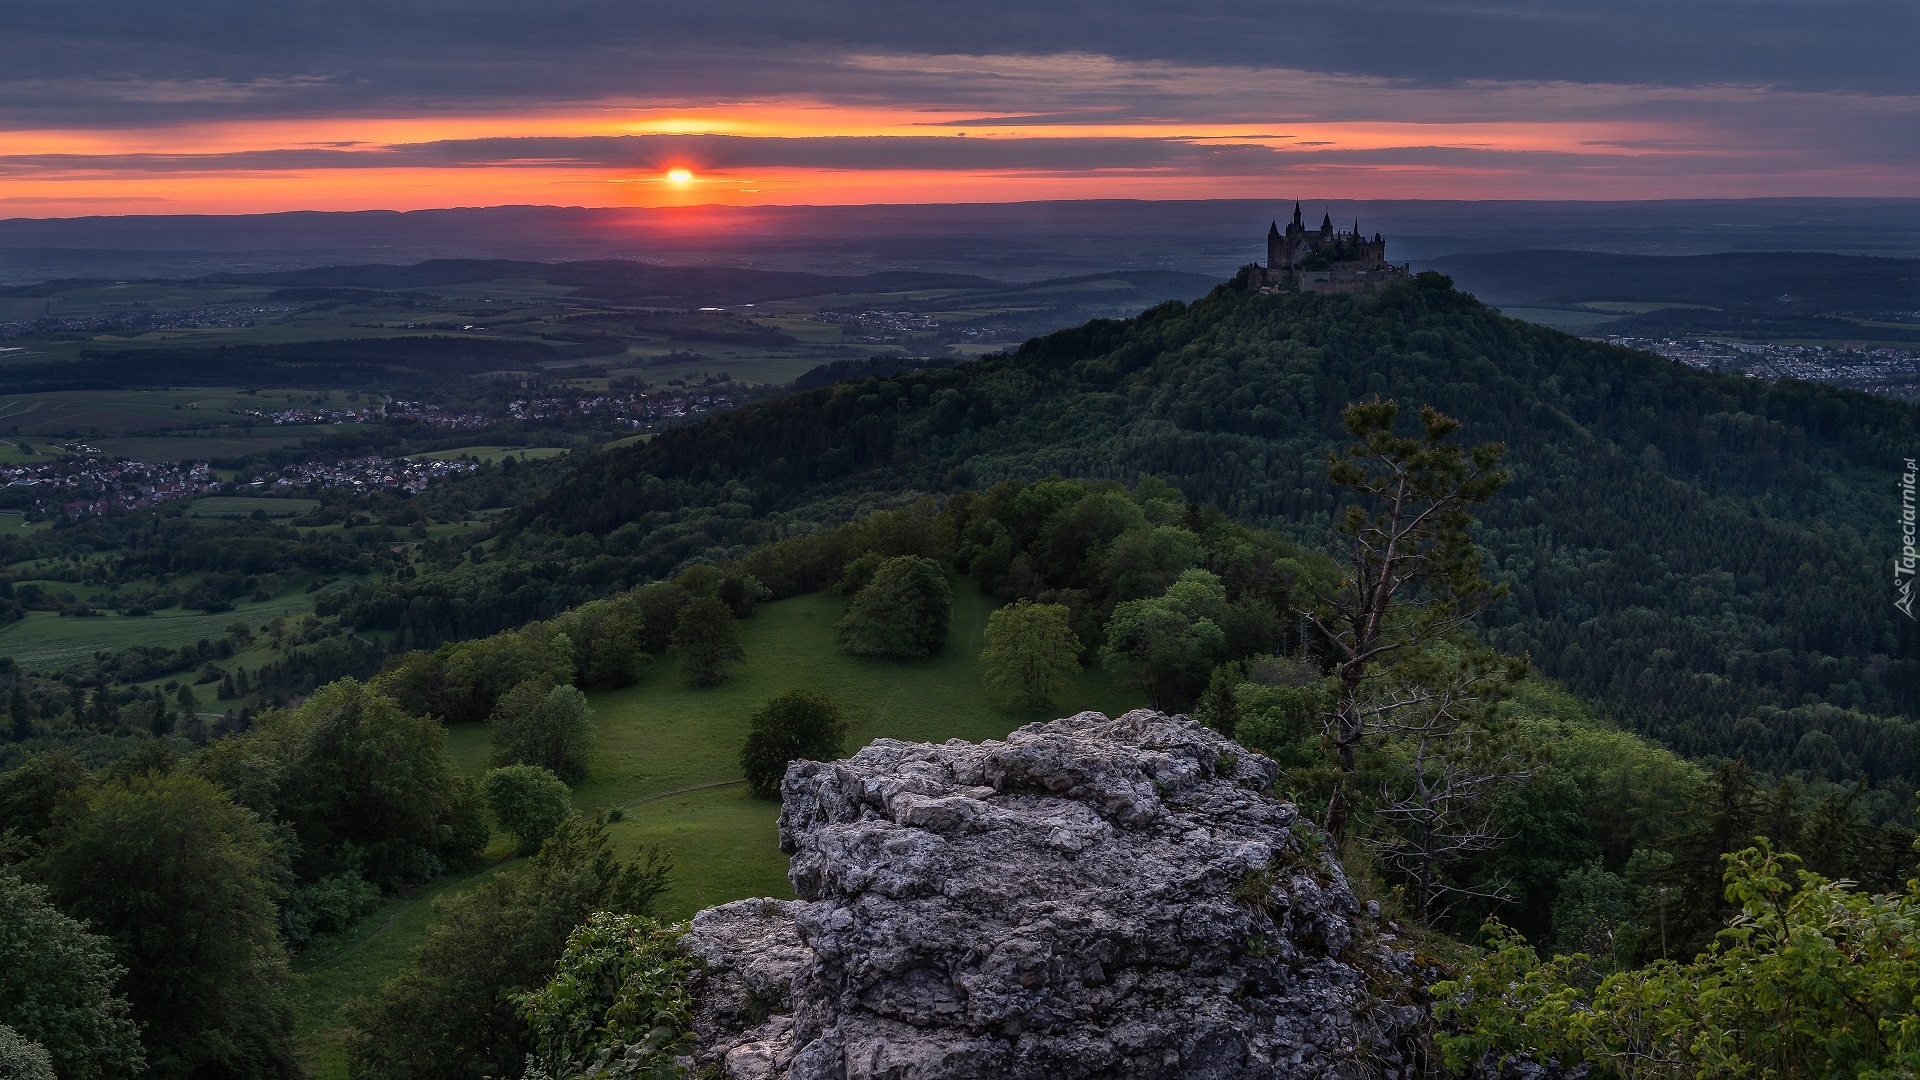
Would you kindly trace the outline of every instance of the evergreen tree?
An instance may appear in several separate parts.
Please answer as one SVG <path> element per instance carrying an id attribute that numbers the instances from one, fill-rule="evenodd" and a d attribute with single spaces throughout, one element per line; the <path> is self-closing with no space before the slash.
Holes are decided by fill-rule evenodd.
<path id="1" fill-rule="evenodd" d="M 32 713 L 32 705 L 25 693 L 22 678 L 16 678 L 10 694 L 8 708 L 11 738 L 17 743 L 26 741 L 33 736 Z"/>

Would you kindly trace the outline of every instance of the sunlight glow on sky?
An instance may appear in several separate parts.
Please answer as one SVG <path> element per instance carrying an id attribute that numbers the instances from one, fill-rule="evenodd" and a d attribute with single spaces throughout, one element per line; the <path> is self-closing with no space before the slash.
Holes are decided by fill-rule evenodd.
<path id="1" fill-rule="evenodd" d="M 1848 7 L 1724 0 L 1717 18 L 1631 0 L 1604 11 L 1568 0 L 1488 0 L 1473 12 L 1410 13 L 1386 0 L 1359 0 L 1298 30 L 1231 14 L 1186 27 L 1152 7 L 1115 0 L 1098 27 L 1028 2 L 961 24 L 915 8 L 889 8 L 885 25 L 858 3 L 822 6 L 811 20 L 735 0 L 713 26 L 769 25 L 738 45 L 695 17 L 651 23 L 597 0 L 583 0 L 576 22 L 543 27 L 476 0 L 470 26 L 411 37 L 322 22 L 300 27 L 295 9 L 234 8 L 233 41 L 189 33 L 111 0 L 82 2 L 115 12 L 80 29 L 47 0 L 22 0 L 17 32 L 0 43 L 0 216 L 249 212 L 527 203 L 594 206 L 985 201 L 1106 198 L 1341 198 L 1590 199 L 1920 195 L 1920 79 L 1897 59 L 1915 25 L 1911 5 L 1862 0 Z M 433 14 L 425 0 L 393 0 L 393 26 Z M 1326 52 L 1331 71 L 1270 63 Z M 931 51 L 924 45 L 973 37 L 978 51 Z M 188 2 L 211 26 L 226 0 Z M 1782 26 L 1801 34 L 1794 51 L 1774 52 Z M 1076 40 L 1075 48 L 1043 48 L 1048 37 Z"/>

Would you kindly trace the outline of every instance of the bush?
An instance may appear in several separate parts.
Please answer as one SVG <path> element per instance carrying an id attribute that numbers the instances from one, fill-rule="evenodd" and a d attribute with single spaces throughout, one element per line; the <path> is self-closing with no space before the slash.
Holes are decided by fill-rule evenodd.
<path id="1" fill-rule="evenodd" d="M 843 647 L 855 655 L 908 659 L 936 656 L 945 646 L 951 616 L 952 594 L 945 572 L 936 561 L 915 556 L 902 556 L 888 560 L 876 569 L 870 582 L 858 591 L 839 627 Z"/>
<path id="2" fill-rule="evenodd" d="M 1585 1062 L 1633 1076 L 1895 1077 L 1920 1072 L 1920 884 L 1910 882 L 1904 894 L 1875 896 L 1801 870 L 1797 886 L 1786 879 L 1795 858 L 1762 845 L 1725 857 L 1726 896 L 1742 908 L 1709 950 L 1688 964 L 1662 961 L 1595 980 L 1593 959 L 1580 953 L 1544 961 L 1518 934 L 1496 923 L 1489 926 L 1493 951 L 1431 991 L 1444 1031 L 1435 1038 L 1450 1066 L 1465 1070 L 1486 1057 Z"/>
<path id="3" fill-rule="evenodd" d="M 562 822 L 574 814 L 571 795 L 566 785 L 551 772 L 538 766 L 521 764 L 493 770 L 487 774 L 485 785 L 488 801 L 500 829 L 517 837 L 523 851 L 536 850 Z"/>
<path id="4" fill-rule="evenodd" d="M 573 686 L 557 686 L 545 675 L 521 683 L 500 700 L 489 720 L 495 765 L 537 765 L 570 782 L 585 778 L 592 744 L 592 710 L 584 694 Z"/>
<path id="5" fill-rule="evenodd" d="M 361 878 L 357 871 L 349 870 L 291 890 L 281 912 L 283 934 L 288 944 L 295 949 L 305 948 L 317 938 L 342 931 L 379 906 L 382 894 L 379 888 Z"/>
<path id="6" fill-rule="evenodd" d="M 555 975 L 544 987 L 515 999 L 537 1045 L 526 1079 L 575 1077 L 619 1054 L 620 1075 L 647 1076 L 670 1068 L 692 1030 L 692 1000 L 686 984 L 694 963 L 679 947 L 680 929 L 645 917 L 597 913 L 571 934 Z"/>
<path id="7" fill-rule="evenodd" d="M 763 798 L 776 798 L 788 764 L 796 759 L 831 760 L 839 755 L 847 728 L 838 706 L 825 696 L 795 688 L 772 699 L 751 717 L 749 735 L 741 753 L 741 763 L 753 795 Z"/>

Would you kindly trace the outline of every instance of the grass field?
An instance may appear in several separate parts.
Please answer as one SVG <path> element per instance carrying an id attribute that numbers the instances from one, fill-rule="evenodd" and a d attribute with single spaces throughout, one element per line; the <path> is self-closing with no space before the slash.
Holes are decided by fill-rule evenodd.
<path id="1" fill-rule="evenodd" d="M 1025 722 L 1092 708 L 1113 714 L 1139 705 L 1139 697 L 1094 671 L 1081 676 L 1060 708 L 1031 714 L 1010 712 L 987 700 L 981 689 L 982 630 L 995 602 L 964 580 L 957 585 L 950 645 L 940 657 L 898 664 L 852 657 L 837 650 L 835 628 L 848 600 L 820 593 L 766 605 L 741 624 L 746 660 L 727 683 L 711 689 L 691 690 L 670 663 L 660 663 L 635 687 L 590 696 L 596 711 L 595 757 L 589 777 L 575 789 L 575 804 L 586 813 L 619 807 L 625 815 L 610 831 L 623 855 L 657 843 L 674 854 L 672 889 L 661 899 L 661 914 L 681 919 L 704 907 L 749 896 L 792 896 L 774 828 L 779 804 L 749 796 L 736 761 L 750 713 L 775 694 L 800 685 L 817 689 L 840 703 L 849 722 L 848 753 L 882 736 L 921 741 L 998 738 Z M 370 991 L 400 967 L 427 927 L 424 902 L 395 901 L 347 937 L 356 944 L 337 962 L 322 956 L 305 961 L 303 1040 L 318 1078 L 344 1078 L 336 1010 L 349 996 Z M 450 728 L 449 749 L 462 771 L 477 774 L 486 769 L 489 749 L 484 724 Z M 437 885 L 441 893 L 471 886 L 469 878 Z"/>
<path id="2" fill-rule="evenodd" d="M 309 512 L 320 505 L 319 499 L 230 496 L 213 496 L 196 500 L 190 505 L 189 516 L 199 518 L 245 518 L 257 511 L 264 511 L 269 518 L 291 517 Z"/>
<path id="3" fill-rule="evenodd" d="M 42 530 L 50 527 L 48 523 L 43 522 L 35 525 L 29 525 L 25 520 L 25 514 L 18 512 L 0 512 L 0 534 L 10 534 L 23 535 L 38 530 Z"/>
<path id="4" fill-rule="evenodd" d="M 174 609 L 136 618 L 111 613 L 96 617 L 64 617 L 52 612 L 28 612 L 24 619 L 0 629 L 0 655 L 11 657 L 28 671 L 52 671 L 72 662 L 89 659 L 96 651 L 121 649 L 138 644 L 174 649 L 205 638 L 220 638 L 235 621 L 258 627 L 280 616 L 295 617 L 311 610 L 312 597 L 298 592 L 263 602 L 242 601 L 232 611 L 211 613 Z"/>

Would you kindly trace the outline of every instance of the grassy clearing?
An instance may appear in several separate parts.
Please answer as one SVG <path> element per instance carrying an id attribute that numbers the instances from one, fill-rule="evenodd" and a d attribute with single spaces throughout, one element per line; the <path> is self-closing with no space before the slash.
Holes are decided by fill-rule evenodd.
<path id="1" fill-rule="evenodd" d="M 1501 309 L 1501 313 L 1509 317 L 1572 333 L 1589 330 L 1601 324 L 1613 321 L 1621 316 L 1617 312 L 1579 311 L 1560 309 L 1515 307 Z"/>
<path id="2" fill-rule="evenodd" d="M 1060 708 L 1031 714 L 1005 711 L 983 696 L 979 658 L 986 618 L 997 602 L 966 581 L 957 583 L 951 639 L 941 657 L 899 664 L 851 657 L 838 650 L 835 630 L 848 599 L 822 593 L 767 604 L 741 624 L 746 660 L 726 684 L 705 690 L 688 689 L 672 663 L 657 662 L 638 686 L 592 695 L 597 733 L 592 773 L 575 790 L 575 804 L 584 812 L 620 808 L 624 817 L 610 829 L 617 850 L 626 855 L 654 843 L 673 851 L 672 889 L 661 900 L 661 914 L 680 919 L 713 904 L 754 896 L 790 897 L 786 858 L 777 848 L 777 804 L 748 795 L 736 761 L 750 714 L 773 695 L 796 686 L 814 687 L 840 703 L 849 721 L 848 752 L 882 736 L 917 741 L 997 739 L 1022 723 L 1091 708 L 1114 714 L 1140 705 L 1139 697 L 1096 671 L 1082 674 Z M 354 964 L 308 980 L 302 991 L 308 1009 L 301 1034 L 319 1079 L 344 1077 L 334 1016 L 340 1001 L 371 990 L 398 969 L 427 926 L 423 913 L 395 919 L 383 934 L 368 939 Z M 449 750 L 459 768 L 475 776 L 487 769 L 489 749 L 484 724 L 450 727 Z M 469 887 L 472 878 L 439 885 L 439 893 Z M 376 914 L 362 928 L 388 917 Z"/>
<path id="3" fill-rule="evenodd" d="M 50 527 L 49 523 L 28 524 L 22 512 L 0 512 L 0 534 L 23 535 Z"/>

